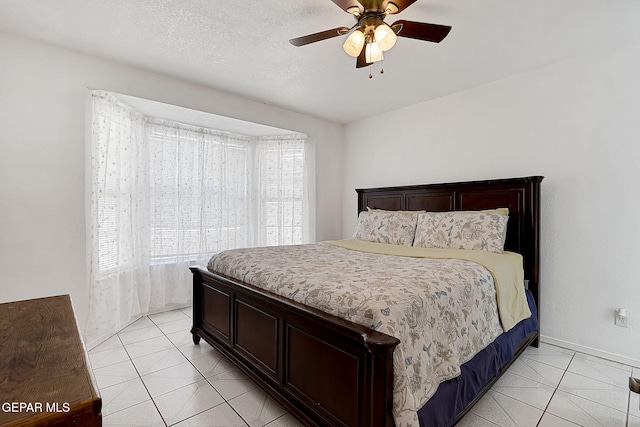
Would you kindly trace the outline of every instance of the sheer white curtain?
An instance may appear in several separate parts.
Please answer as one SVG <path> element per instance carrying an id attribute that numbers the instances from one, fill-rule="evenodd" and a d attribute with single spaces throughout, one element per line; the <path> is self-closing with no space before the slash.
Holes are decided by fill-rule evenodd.
<path id="1" fill-rule="evenodd" d="M 99 92 L 93 95 L 91 164 L 91 204 L 88 235 L 90 239 L 90 273 L 89 318 L 85 333 L 88 345 L 100 340 L 125 325 L 142 312 L 148 311 L 151 286 L 148 267 L 150 262 L 149 217 L 149 150 L 146 142 L 143 116 L 119 103 L 116 98 L 107 93 Z"/>
<path id="2" fill-rule="evenodd" d="M 312 211 L 313 193 L 313 151 L 302 134 L 264 137 L 251 137 L 145 117 L 123 104 L 113 94 L 96 91 L 93 95 L 91 213 L 89 238 L 90 264 L 90 310 L 85 340 L 90 348 L 145 313 L 191 303 L 192 294 L 190 265 L 205 265 L 213 253 L 221 250 L 252 246 L 307 243 L 314 240 Z"/>
<path id="3" fill-rule="evenodd" d="M 284 136 L 265 136 L 256 138 L 255 147 L 256 152 L 254 173 L 256 186 L 257 210 L 254 215 L 256 227 L 255 232 L 256 239 L 255 246 L 296 244 L 316 240 L 310 234 L 314 227 L 307 226 L 313 221 L 310 214 L 310 203 L 314 199 L 313 188 L 310 184 L 309 176 L 313 176 L 313 168 L 310 163 L 313 155 L 304 135 L 288 135 Z"/>
<path id="4" fill-rule="evenodd" d="M 151 281 L 154 287 L 152 294 L 152 307 L 163 307 L 168 303 L 190 302 L 192 291 L 190 265 L 205 265 L 213 253 L 226 249 L 249 246 L 248 218 L 249 191 L 247 178 L 248 164 L 248 137 L 149 118 L 147 127 L 151 156 L 151 178 L 150 195 L 152 211 L 150 220 L 151 240 Z"/>

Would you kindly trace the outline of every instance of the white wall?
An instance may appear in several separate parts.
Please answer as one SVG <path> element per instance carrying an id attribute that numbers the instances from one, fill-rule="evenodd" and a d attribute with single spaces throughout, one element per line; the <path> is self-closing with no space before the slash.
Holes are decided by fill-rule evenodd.
<path id="1" fill-rule="evenodd" d="M 85 117 L 89 88 L 102 89 L 305 133 L 316 146 L 317 178 L 316 236 L 318 240 L 333 239 L 341 236 L 342 224 L 335 212 L 340 211 L 342 161 L 340 156 L 343 134 L 342 125 L 288 111 L 226 93 L 112 62 L 83 55 L 0 33 L 0 302 L 62 294 L 71 294 L 80 325 L 85 325 L 88 308 L 85 245 L 85 159 L 87 147 L 85 135 Z"/>
<path id="2" fill-rule="evenodd" d="M 541 333 L 547 341 L 640 366 L 640 44 L 630 44 L 613 51 L 597 52 L 470 90 L 350 124 L 345 130 L 344 234 L 351 235 L 355 223 L 357 210 L 355 188 L 544 175 L 542 184 L 541 285 Z M 631 313 L 629 329 L 613 326 L 615 307 L 625 307 Z"/>

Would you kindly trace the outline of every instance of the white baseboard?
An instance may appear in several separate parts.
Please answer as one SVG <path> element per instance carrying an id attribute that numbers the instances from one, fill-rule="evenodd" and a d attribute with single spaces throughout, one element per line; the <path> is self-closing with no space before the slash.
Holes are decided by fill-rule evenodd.
<path id="1" fill-rule="evenodd" d="M 565 341 L 542 335 L 541 334 L 540 340 L 545 343 L 587 354 L 593 356 L 628 365 L 632 366 L 636 368 L 640 368 L 640 360 L 592 348 Z"/>

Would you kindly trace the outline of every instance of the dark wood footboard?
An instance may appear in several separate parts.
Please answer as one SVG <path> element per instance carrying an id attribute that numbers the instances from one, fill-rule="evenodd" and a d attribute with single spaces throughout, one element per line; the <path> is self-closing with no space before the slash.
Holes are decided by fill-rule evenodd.
<path id="1" fill-rule="evenodd" d="M 393 377 L 393 350 L 400 340 L 322 312 L 246 284 L 236 282 L 193 266 L 194 312 L 192 334 L 196 345 L 201 338 L 216 348 L 258 384 L 285 408 L 309 425 L 362 426 L 393 426 L 392 407 Z"/>

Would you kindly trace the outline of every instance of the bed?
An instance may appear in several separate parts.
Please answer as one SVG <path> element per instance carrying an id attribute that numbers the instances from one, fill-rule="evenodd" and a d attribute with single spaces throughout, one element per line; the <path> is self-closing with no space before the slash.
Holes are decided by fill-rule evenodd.
<path id="1" fill-rule="evenodd" d="M 307 425 L 368 426 L 394 426 L 394 354 L 404 350 L 405 343 L 375 327 L 361 325 L 254 285 L 246 277 L 193 267 L 194 312 L 192 333 L 195 344 L 202 338 L 216 348 L 264 389 L 277 401 Z M 524 282 L 527 286 L 526 301 L 531 315 L 498 336 L 458 367 L 461 374 L 442 382 L 430 399 L 414 413 L 421 427 L 454 425 L 490 387 L 528 345 L 538 345 L 539 287 L 539 202 L 541 177 L 521 178 L 413 186 L 358 189 L 358 213 L 369 210 L 448 212 L 509 208 L 504 249 L 522 255 Z M 396 360 L 396 380 L 401 374 Z M 396 383 L 396 413 L 398 400 Z"/>

